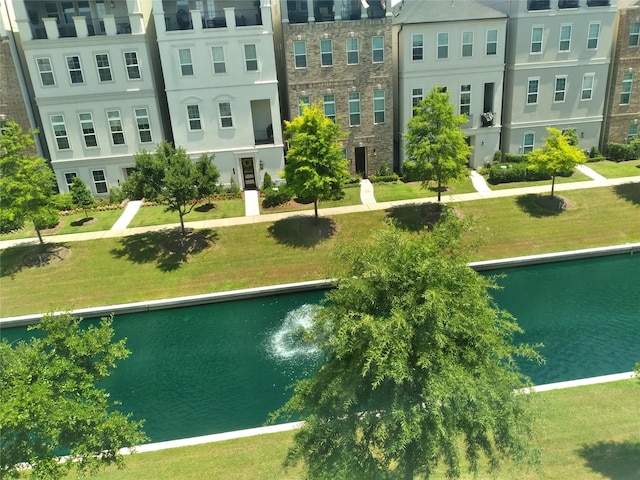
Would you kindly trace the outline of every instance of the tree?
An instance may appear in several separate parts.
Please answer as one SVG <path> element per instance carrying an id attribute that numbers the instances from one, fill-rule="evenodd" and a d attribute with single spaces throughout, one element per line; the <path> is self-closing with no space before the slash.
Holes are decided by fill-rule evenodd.
<path id="1" fill-rule="evenodd" d="M 441 192 L 442 186 L 451 180 L 463 177 L 466 173 L 468 160 L 471 150 L 460 127 L 467 121 L 465 115 L 455 115 L 453 106 L 449 101 L 449 94 L 436 87 L 425 98 L 414 107 L 415 114 L 408 122 L 408 128 L 404 136 L 406 140 L 405 150 L 408 159 L 404 165 L 414 170 L 418 179 L 427 182 L 434 179 L 437 183 L 438 201 L 441 202 Z"/>
<path id="2" fill-rule="evenodd" d="M 91 192 L 87 186 L 81 178 L 76 176 L 73 181 L 70 187 L 70 191 L 72 199 L 73 205 L 84 210 L 85 218 L 88 218 L 88 213 L 87 209 L 94 205 L 94 199 Z"/>
<path id="3" fill-rule="evenodd" d="M 289 139 L 289 150 L 287 154 L 284 174 L 287 186 L 297 197 L 314 201 L 315 220 L 318 221 L 318 201 L 335 198 L 342 193 L 345 179 L 349 176 L 347 160 L 343 156 L 339 139 L 349 134 L 342 132 L 338 124 L 325 116 L 320 103 L 316 103 L 309 107 L 303 106 L 303 113 L 292 121 L 285 121 L 285 132 Z"/>
<path id="4" fill-rule="evenodd" d="M 544 138 L 545 144 L 542 149 L 536 149 L 528 154 L 528 168 L 533 171 L 549 175 L 552 177 L 551 197 L 554 196 L 555 179 L 558 174 L 571 172 L 577 164 L 584 163 L 586 160 L 584 152 L 576 145 L 571 145 L 568 137 L 562 134 L 561 130 L 548 126 L 547 131 L 550 135 Z"/>
<path id="5" fill-rule="evenodd" d="M 107 392 L 96 387 L 96 383 L 108 376 L 118 360 L 126 358 L 130 353 L 125 347 L 125 340 L 114 342 L 110 318 L 103 318 L 98 326 L 80 328 L 80 319 L 67 314 L 56 316 L 45 316 L 40 325 L 33 327 L 44 332 L 44 337 L 38 336 L 10 345 L 5 339 L 0 344 L 0 389 L 3 398 L 0 404 L 0 422 L 2 426 L 0 466 L 0 476 L 19 477 L 19 464 L 29 463 L 35 478 L 46 479 L 62 478 L 75 464 L 83 472 L 95 472 L 100 465 L 123 464 L 123 456 L 118 452 L 121 447 L 134 447 L 147 439 L 140 430 L 142 423 L 132 421 L 129 414 L 124 414 L 113 408 L 117 403 L 110 400 Z M 70 457 L 63 463 L 57 461 L 62 452 Z"/>
<path id="6" fill-rule="evenodd" d="M 27 134 L 23 133 L 19 125 L 14 122 L 8 122 L 0 136 L 0 193 L 2 197 L 3 207 L 13 211 L 16 217 L 22 217 L 32 221 L 41 245 L 44 244 L 40 229 L 48 227 L 52 223 L 57 223 L 58 214 L 52 206 L 51 202 L 55 187 L 55 176 L 43 158 L 27 153 L 27 149 L 32 149 L 35 144 L 33 137 L 38 131 L 31 131 Z"/>
<path id="7" fill-rule="evenodd" d="M 220 175 L 217 168 L 213 162 L 215 155 L 202 154 L 200 158 L 195 163 L 195 168 L 197 179 L 198 194 L 199 198 L 209 198 L 209 203 L 213 203 L 211 196 L 219 190 L 218 182 Z"/>
<path id="8" fill-rule="evenodd" d="M 466 263 L 467 256 L 462 246 L 466 223 L 444 210 L 443 219 L 431 233 L 410 236 L 390 227 L 376 233 L 373 242 L 340 251 L 339 261 L 345 268 L 335 289 L 329 292 L 306 337 L 316 338 L 323 361 L 316 374 L 297 383 L 292 397 L 274 417 L 291 414 L 306 420 L 286 458 L 289 465 L 303 459 L 311 479 L 355 478 L 396 479 L 428 478 L 440 460 L 446 465 L 448 478 L 459 477 L 461 456 L 466 455 L 471 472 L 478 472 L 480 455 L 486 455 L 491 470 L 498 468 L 501 459 L 537 463 L 537 452 L 530 444 L 536 412 L 530 395 L 514 394 L 514 390 L 530 385 L 530 380 L 518 371 L 514 357 L 539 359 L 534 347 L 513 343 L 513 335 L 522 332 L 511 316 L 494 305 L 488 291 L 495 286 L 492 280 L 473 271 Z"/>

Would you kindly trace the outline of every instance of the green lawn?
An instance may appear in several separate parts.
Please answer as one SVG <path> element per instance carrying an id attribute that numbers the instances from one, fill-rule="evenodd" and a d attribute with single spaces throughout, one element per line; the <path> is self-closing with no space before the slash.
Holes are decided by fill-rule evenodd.
<path id="1" fill-rule="evenodd" d="M 346 206 L 353 205 L 357 205 L 361 203 L 359 186 L 346 187 L 344 190 L 345 195 L 343 199 L 330 201 L 320 201 L 317 208 L 326 208 Z M 313 203 L 299 204 L 292 206 L 282 206 L 274 208 L 268 208 L 266 209 L 262 207 L 262 203 L 260 203 L 260 208 L 261 214 L 297 211 L 312 210 L 314 207 Z"/>
<path id="2" fill-rule="evenodd" d="M 374 195 L 377 202 L 380 203 L 418 198 L 433 197 L 437 196 L 437 192 L 433 181 L 425 187 L 421 182 L 414 182 L 404 183 L 399 181 L 395 183 L 378 183 L 374 184 Z M 442 195 L 469 193 L 476 191 L 469 177 L 466 177 L 461 180 L 448 182 L 447 187 L 447 191 L 442 193 Z"/>
<path id="3" fill-rule="evenodd" d="M 606 161 L 585 164 L 585 165 L 607 178 L 615 178 L 636 176 L 640 176 L 640 160 L 635 160 L 616 163 L 618 162 Z"/>
<path id="4" fill-rule="evenodd" d="M 209 203 L 202 203 L 197 206 L 188 214 L 184 218 L 184 222 L 190 222 L 221 218 L 239 217 L 245 215 L 245 205 L 243 199 L 235 199 L 231 200 L 220 200 L 214 202 L 214 208 L 210 209 Z M 128 227 L 137 227 L 155 225 L 175 224 L 179 223 L 179 216 L 177 212 L 169 212 L 165 211 L 166 207 L 159 205 L 154 206 L 142 206 Z"/>
<path id="5" fill-rule="evenodd" d="M 489 184 L 488 185 L 491 190 L 501 190 L 505 189 L 526 187 L 544 185 L 549 185 L 549 192 L 551 189 L 551 180 L 542 180 L 544 181 L 520 182 L 516 182 L 504 183 L 495 185 Z M 589 181 L 592 179 L 584 174 L 576 170 L 571 176 L 565 177 L 557 176 L 555 182 L 557 184 L 585 181 Z"/>

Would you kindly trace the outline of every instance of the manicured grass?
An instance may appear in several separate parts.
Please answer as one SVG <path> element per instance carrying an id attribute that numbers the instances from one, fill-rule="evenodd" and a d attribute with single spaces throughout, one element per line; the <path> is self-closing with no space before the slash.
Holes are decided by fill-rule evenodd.
<path id="1" fill-rule="evenodd" d="M 537 427 L 537 442 L 542 454 L 542 476 L 533 472 L 517 471 L 507 465 L 494 478 L 484 473 L 476 478 L 530 479 L 563 480 L 571 479 L 592 480 L 610 479 L 621 480 L 637 479 L 640 468 L 640 418 L 637 413 L 640 402 L 640 383 L 637 379 L 547 392 L 538 395 L 542 416 Z M 302 467 L 284 470 L 282 465 L 287 449 L 292 445 L 293 431 L 209 444 L 134 455 L 126 459 L 125 470 L 108 469 L 93 477 L 99 480 L 139 480 L 169 478 L 178 480 L 205 479 L 244 480 L 249 479 L 284 479 L 295 480 L 304 478 Z M 441 467 L 432 478 L 445 479 Z M 471 475 L 463 475 L 463 479 L 472 479 Z"/>
<path id="2" fill-rule="evenodd" d="M 337 243 L 365 242 L 387 217 L 395 217 L 402 227 L 414 231 L 424 223 L 423 206 L 382 211 L 322 217 L 320 226 L 311 225 L 312 218 L 296 217 L 274 223 L 263 223 L 215 229 L 209 246 L 186 257 L 164 249 L 168 233 L 160 232 L 113 239 L 68 243 L 71 255 L 61 262 L 37 268 L 25 268 L 22 257 L 39 247 L 15 247 L 0 252 L 1 316 L 26 314 L 188 295 L 332 277 L 338 267 L 330 254 Z M 600 188 L 561 192 L 572 205 L 570 210 L 554 214 L 537 207 L 532 196 L 489 199 L 456 204 L 462 214 L 474 216 L 478 221 L 472 236 L 483 238 L 484 243 L 472 259 L 479 260 L 617 244 L 640 241 L 640 184 L 628 184 L 613 188 Z M 328 238 L 322 238 L 332 220 L 335 233 Z"/>
<path id="3" fill-rule="evenodd" d="M 374 194 L 376 201 L 380 203 L 418 198 L 433 197 L 437 196 L 436 185 L 432 182 L 425 187 L 421 182 L 414 182 L 404 183 L 399 181 L 395 183 L 380 183 L 374 184 Z M 476 191 L 470 179 L 466 176 L 464 179 L 455 181 L 448 182 L 446 191 L 442 193 L 443 196 L 453 194 L 470 193 Z"/>
<path id="4" fill-rule="evenodd" d="M 640 160 L 632 160 L 634 161 L 619 162 L 605 161 L 592 163 L 588 163 L 585 165 L 607 178 L 615 178 L 635 176 L 640 176 Z"/>
<path id="5" fill-rule="evenodd" d="M 343 199 L 339 200 L 325 201 L 320 201 L 317 208 L 326 208 L 346 206 L 353 205 L 357 205 L 361 203 L 359 186 L 346 187 L 344 190 L 345 195 Z M 260 202 L 260 210 L 262 214 L 297 211 L 313 210 L 314 204 L 311 202 L 303 204 L 301 203 L 294 206 L 282 206 L 274 208 L 263 208 Z"/>
<path id="6" fill-rule="evenodd" d="M 489 184 L 488 185 L 491 190 L 500 190 L 505 189 L 526 187 L 544 185 L 549 185 L 549 192 L 551 189 L 551 180 L 542 180 L 544 181 L 522 182 L 514 182 L 498 184 L 495 185 Z M 568 183 L 593 180 L 590 177 L 576 170 L 571 176 L 565 177 L 557 176 L 555 182 L 556 184 Z"/>
<path id="7" fill-rule="evenodd" d="M 225 218 L 245 216 L 245 205 L 243 199 L 234 199 L 232 200 L 224 200 L 214 201 L 214 209 L 209 209 L 209 205 L 205 202 L 198 205 L 188 214 L 184 218 L 184 222 L 189 222 L 220 218 Z M 177 212 L 169 212 L 165 211 L 166 207 L 159 205 L 154 206 L 142 206 L 129 225 L 129 227 L 137 227 L 155 225 L 175 224 L 179 223 L 179 216 Z"/>

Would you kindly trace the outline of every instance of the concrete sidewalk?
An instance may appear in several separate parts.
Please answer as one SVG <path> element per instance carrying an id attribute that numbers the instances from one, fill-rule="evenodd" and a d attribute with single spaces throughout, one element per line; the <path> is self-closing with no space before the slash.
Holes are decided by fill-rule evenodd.
<path id="1" fill-rule="evenodd" d="M 126 205 L 124 212 L 114 224 L 110 230 L 117 230 L 126 229 L 129 224 L 136 214 L 140 208 L 142 204 L 142 200 L 137 200 L 133 201 L 129 201 Z"/>

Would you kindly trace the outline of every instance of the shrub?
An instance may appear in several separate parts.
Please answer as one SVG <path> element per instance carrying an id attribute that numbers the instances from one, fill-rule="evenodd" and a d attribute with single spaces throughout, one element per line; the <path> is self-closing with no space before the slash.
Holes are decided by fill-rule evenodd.
<path id="1" fill-rule="evenodd" d="M 108 201 L 111 204 L 115 204 L 120 205 L 127 197 L 125 193 L 123 188 L 115 186 L 110 187 Z"/>
<path id="2" fill-rule="evenodd" d="M 609 142 L 607 145 L 607 154 L 610 159 L 617 162 L 635 159 L 639 156 L 640 152 L 640 142 L 632 142 L 628 144 L 623 144 L 619 143 Z"/>
<path id="3" fill-rule="evenodd" d="M 71 193 L 64 193 L 62 194 L 56 194 L 51 197 L 51 204 L 50 202 L 51 207 L 58 211 L 68 211 L 74 209 L 73 201 Z"/>
<path id="4" fill-rule="evenodd" d="M 496 150 L 498 151 L 494 152 L 493 159 L 494 162 L 498 163 L 502 161 L 502 153 L 500 150 Z"/>
<path id="5" fill-rule="evenodd" d="M 272 187 L 263 190 L 264 197 L 262 203 L 263 208 L 268 208 L 277 206 L 288 202 L 292 198 L 291 194 L 286 187 Z"/>
<path id="6" fill-rule="evenodd" d="M 600 162 L 606 160 L 606 157 L 602 156 L 591 156 L 586 160 L 590 163 Z"/>
<path id="7" fill-rule="evenodd" d="M 265 172 L 263 180 L 262 190 L 266 190 L 272 188 L 273 186 L 273 182 L 271 177 L 269 173 Z"/>
<path id="8" fill-rule="evenodd" d="M 409 160 L 404 162 L 402 166 L 402 178 L 403 182 L 407 182 L 418 181 L 420 180 L 419 171 L 418 167 L 415 162 Z"/>
<path id="9" fill-rule="evenodd" d="M 591 158 L 602 157 L 602 156 L 597 146 L 592 146 L 589 153 L 589 158 Z"/>
<path id="10" fill-rule="evenodd" d="M 24 227 L 24 218 L 17 214 L 14 210 L 6 208 L 0 208 L 0 233 L 4 234 L 19 230 Z"/>
<path id="11" fill-rule="evenodd" d="M 549 175 L 534 172 L 528 169 L 526 163 L 516 163 L 514 164 L 505 164 L 493 165 L 489 170 L 489 177 L 488 181 L 490 184 L 494 184 L 529 181 L 547 180 L 551 178 Z"/>
<path id="12" fill-rule="evenodd" d="M 505 162 L 513 164 L 514 163 L 526 163 L 528 160 L 528 155 L 526 154 L 520 154 L 506 153 L 505 156 Z"/>
<path id="13" fill-rule="evenodd" d="M 373 183 L 390 182 L 396 182 L 399 178 L 398 174 L 393 173 L 391 173 L 387 175 L 380 175 L 376 174 L 376 175 L 370 177 L 370 181 Z"/>
<path id="14" fill-rule="evenodd" d="M 34 221 L 37 225 L 39 229 L 46 229 L 53 228 L 57 226 L 59 222 L 59 214 L 57 210 L 53 209 L 49 209 L 41 212 L 40 214 Z"/>
<path id="15" fill-rule="evenodd" d="M 382 163 L 380 167 L 378 169 L 373 175 L 374 176 L 382 177 L 391 175 L 395 172 L 392 172 L 389 168 L 386 163 Z"/>
<path id="16" fill-rule="evenodd" d="M 361 178 L 359 175 L 352 175 L 350 176 L 344 180 L 344 186 L 347 187 L 352 186 L 356 186 L 360 184 Z"/>
<path id="17" fill-rule="evenodd" d="M 238 185 L 232 176 L 230 179 L 230 184 L 228 188 L 225 190 L 229 193 L 234 194 L 239 194 L 241 191 Z"/>

